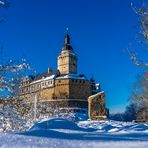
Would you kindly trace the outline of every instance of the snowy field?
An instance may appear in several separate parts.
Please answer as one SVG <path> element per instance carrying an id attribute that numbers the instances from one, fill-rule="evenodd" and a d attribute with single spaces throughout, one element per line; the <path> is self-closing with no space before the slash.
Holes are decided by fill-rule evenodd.
<path id="1" fill-rule="evenodd" d="M 80 148 L 78 147 L 87 148 L 147 148 L 148 146 L 148 125 L 144 124 L 128 123 L 123 122 L 107 121 L 102 122 L 92 121 L 83 121 L 76 123 L 63 119 L 58 118 L 54 118 L 54 119 L 45 120 L 41 122 L 36 124 L 29 130 L 25 132 L 13 133 L 0 133 L 0 147 L 5 148 L 5 147 L 12 148 L 22 148 L 20 147 L 28 148 L 32 147 L 34 148 L 38 147 L 45 148 L 43 147 L 52 148 Z"/>

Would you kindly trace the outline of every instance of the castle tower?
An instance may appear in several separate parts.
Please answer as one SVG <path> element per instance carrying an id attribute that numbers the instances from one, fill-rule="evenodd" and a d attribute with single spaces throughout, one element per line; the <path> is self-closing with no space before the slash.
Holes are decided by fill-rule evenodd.
<path id="1" fill-rule="evenodd" d="M 77 74 L 77 57 L 73 50 L 73 49 L 70 44 L 70 36 L 67 34 L 66 34 L 64 42 L 64 47 L 63 47 L 61 52 L 59 56 L 58 57 L 58 70 L 59 70 L 61 74 Z"/>

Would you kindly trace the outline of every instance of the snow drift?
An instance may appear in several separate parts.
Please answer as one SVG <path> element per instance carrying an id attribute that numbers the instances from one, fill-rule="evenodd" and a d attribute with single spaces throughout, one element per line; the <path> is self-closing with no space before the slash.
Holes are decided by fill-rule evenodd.
<path id="1" fill-rule="evenodd" d="M 115 148 L 132 148 L 130 147 L 137 148 L 146 148 L 148 145 L 148 125 L 144 124 L 140 124 L 128 122 L 104 121 L 82 121 L 74 123 L 74 122 L 65 119 L 57 118 L 53 118 L 51 119 L 47 119 L 37 123 L 33 126 L 28 131 L 15 133 L 0 133 L 0 145 L 3 147 L 16 147 L 14 148 L 21 147 L 51 147 L 55 148 L 59 147 L 64 148 L 77 148 L 82 147 L 89 148 L 87 147 L 96 148 L 100 147 L 103 148 L 108 148 L 111 146 Z"/>

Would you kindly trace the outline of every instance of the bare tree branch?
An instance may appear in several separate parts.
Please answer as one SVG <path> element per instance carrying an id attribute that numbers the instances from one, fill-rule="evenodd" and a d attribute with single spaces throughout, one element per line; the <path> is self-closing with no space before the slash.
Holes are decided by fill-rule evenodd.
<path id="1" fill-rule="evenodd" d="M 5 1 L 0 0 L 0 7 L 9 7 L 9 3 L 8 3 Z"/>
<path id="2" fill-rule="evenodd" d="M 136 37 L 136 42 L 141 44 L 142 45 L 147 46 L 148 44 L 148 5 L 145 3 L 144 2 L 140 8 L 135 7 L 132 2 L 131 5 L 131 6 L 134 11 L 139 17 L 139 25 L 140 31 L 138 37 Z M 127 50 L 129 54 L 131 61 L 133 61 L 133 63 L 137 66 L 145 67 L 145 66 L 147 67 L 148 65 L 148 61 L 141 60 L 143 59 L 141 56 L 140 60 L 135 53 L 135 52 L 132 51 L 130 46 L 129 48 L 128 46 Z"/>
<path id="3" fill-rule="evenodd" d="M 139 60 L 134 52 L 132 52 L 130 47 L 128 47 L 127 50 L 130 57 L 130 59 L 136 66 L 140 66 L 143 67 L 148 66 L 148 63 L 147 63 L 143 61 L 141 61 Z"/>

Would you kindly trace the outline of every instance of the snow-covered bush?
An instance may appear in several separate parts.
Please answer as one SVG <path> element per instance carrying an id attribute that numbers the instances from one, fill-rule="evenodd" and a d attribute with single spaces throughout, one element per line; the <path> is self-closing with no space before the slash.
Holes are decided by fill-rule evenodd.
<path id="1" fill-rule="evenodd" d="M 22 119 L 20 115 L 15 111 L 12 109 L 7 109 L 5 110 L 0 110 L 0 131 L 18 131 L 27 129 L 26 125 L 26 121 Z"/>

